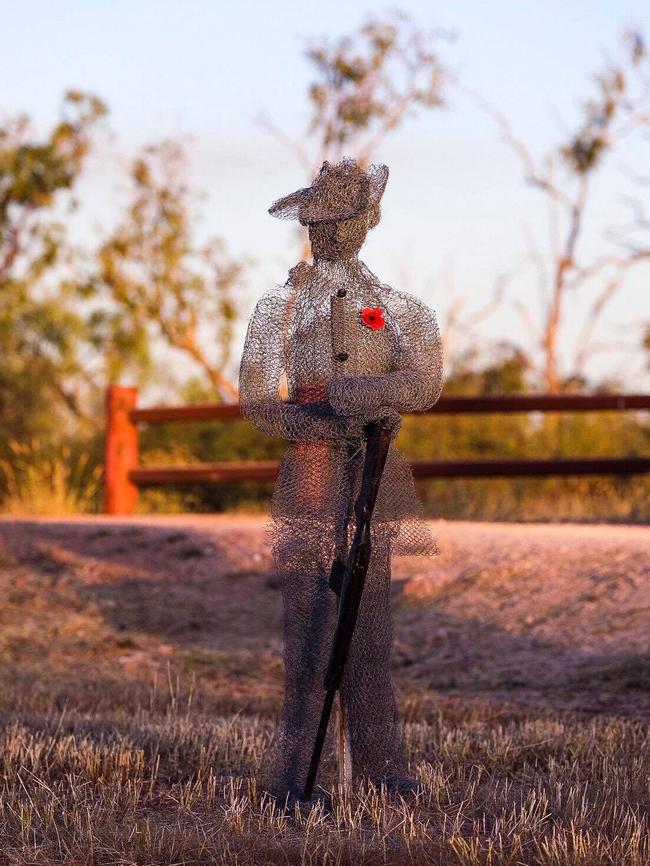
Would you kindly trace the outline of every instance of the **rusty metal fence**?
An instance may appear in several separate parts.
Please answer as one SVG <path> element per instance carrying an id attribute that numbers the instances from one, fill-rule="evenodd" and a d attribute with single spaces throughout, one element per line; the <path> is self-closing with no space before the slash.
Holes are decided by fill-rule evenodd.
<path id="1" fill-rule="evenodd" d="M 132 514 L 136 508 L 139 488 L 147 485 L 200 483 L 217 484 L 239 481 L 271 481 L 277 476 L 277 461 L 244 461 L 144 467 L 139 465 L 138 424 L 222 420 L 240 418 L 238 404 L 208 404 L 141 408 L 137 406 L 137 388 L 110 385 L 106 399 L 105 486 L 104 511 L 109 514 Z M 626 475 L 650 472 L 650 457 L 635 456 L 603 458 L 454 460 L 450 461 L 413 461 L 411 465 L 415 478 L 536 477 L 603 474 Z M 650 410 L 650 394 L 542 395 L 444 396 L 427 414 L 466 414 Z"/>

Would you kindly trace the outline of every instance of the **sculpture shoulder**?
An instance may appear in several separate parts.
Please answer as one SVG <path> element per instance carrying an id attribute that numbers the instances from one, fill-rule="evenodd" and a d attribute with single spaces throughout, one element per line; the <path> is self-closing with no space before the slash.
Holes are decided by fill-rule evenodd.
<path id="1" fill-rule="evenodd" d="M 253 317 L 272 311 L 280 311 L 284 309 L 289 302 L 292 295 L 295 291 L 295 286 L 291 279 L 291 275 L 295 268 L 289 272 L 289 279 L 283 285 L 276 285 L 264 292 L 257 300 L 253 314 Z"/>
<path id="2" fill-rule="evenodd" d="M 285 284 L 284 288 L 295 289 L 301 288 L 310 278 L 313 266 L 304 261 L 302 261 L 290 269 L 287 281 Z"/>
<path id="3" fill-rule="evenodd" d="M 284 284 L 277 284 L 260 296 L 256 308 L 282 307 L 286 305 L 294 294 L 309 281 L 312 268 L 308 263 L 302 261 L 289 270 L 287 279 Z"/>
<path id="4" fill-rule="evenodd" d="M 388 287 L 384 295 L 386 307 L 398 320 L 403 317 L 407 317 L 413 319 L 419 318 L 423 321 L 435 321 L 436 317 L 435 312 L 432 308 L 421 299 L 408 292 Z"/>
<path id="5" fill-rule="evenodd" d="M 359 262 L 361 272 L 365 281 L 378 295 L 386 309 L 399 319 L 400 314 L 415 315 L 419 314 L 426 318 L 435 318 L 435 312 L 423 300 L 408 292 L 394 288 L 388 284 L 382 283 L 372 271 L 363 262 Z"/>

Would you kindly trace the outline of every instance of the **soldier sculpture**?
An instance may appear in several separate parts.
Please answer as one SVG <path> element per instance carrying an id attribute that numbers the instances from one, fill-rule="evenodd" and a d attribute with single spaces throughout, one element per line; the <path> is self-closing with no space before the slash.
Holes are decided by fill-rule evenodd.
<path id="1" fill-rule="evenodd" d="M 383 419 L 393 438 L 400 425 L 400 413 L 428 410 L 439 397 L 442 373 L 440 337 L 434 313 L 421 300 L 380 283 L 357 256 L 368 231 L 380 221 L 380 202 L 388 177 L 388 167 L 374 164 L 364 171 L 350 158 L 335 165 L 325 162 L 311 185 L 273 203 L 270 214 L 307 225 L 314 264 L 302 262 L 291 270 L 286 284 L 265 294 L 257 304 L 248 328 L 240 374 L 241 412 L 261 431 L 290 441 L 279 473 L 272 504 L 270 528 L 275 568 L 281 578 L 284 609 L 285 698 L 273 755 L 270 788 L 281 797 L 302 797 L 323 702 L 323 684 L 336 623 L 340 589 L 335 566 L 346 561 L 355 530 L 354 504 L 360 488 L 368 423 Z M 372 544 L 359 611 L 340 688 L 339 759 L 342 782 L 365 780 L 405 794 L 418 786 L 409 774 L 389 671 L 391 645 L 390 566 L 391 554 L 435 553 L 435 542 L 422 518 L 409 465 L 390 444 L 370 529 Z"/>

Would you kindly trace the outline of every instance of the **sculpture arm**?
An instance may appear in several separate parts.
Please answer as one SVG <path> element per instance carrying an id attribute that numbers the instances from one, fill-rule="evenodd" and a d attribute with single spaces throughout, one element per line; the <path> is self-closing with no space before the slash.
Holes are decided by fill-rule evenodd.
<path id="1" fill-rule="evenodd" d="M 346 423 L 336 415 L 330 404 L 324 401 L 316 402 L 294 403 L 281 400 L 279 393 L 279 384 L 285 368 L 285 352 L 283 326 L 286 316 L 286 300 L 276 294 L 267 294 L 258 301 L 248 327 L 240 370 L 239 387 L 241 413 L 258 429 L 267 434 L 289 440 L 305 442 L 340 438 L 346 434 Z"/>
<path id="2" fill-rule="evenodd" d="M 384 408 L 402 413 L 424 411 L 436 404 L 442 388 L 442 345 L 435 313 L 419 300 L 402 294 L 396 317 L 396 328 L 398 332 L 399 355 L 396 369 L 382 374 L 363 374 L 335 379 L 330 384 L 328 395 L 335 410 L 342 413 L 363 413 L 369 418 L 378 418 Z"/>

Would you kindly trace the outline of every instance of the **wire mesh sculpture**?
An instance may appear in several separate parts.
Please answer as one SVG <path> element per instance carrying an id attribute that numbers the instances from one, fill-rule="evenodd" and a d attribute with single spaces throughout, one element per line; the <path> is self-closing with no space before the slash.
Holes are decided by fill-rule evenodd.
<path id="1" fill-rule="evenodd" d="M 276 795 L 299 798 L 306 776 L 323 697 L 323 681 L 337 615 L 333 562 L 343 562 L 355 530 L 353 506 L 358 494 L 364 455 L 364 428 L 379 418 L 390 418 L 393 439 L 400 426 L 400 413 L 428 410 L 438 399 L 442 381 L 442 351 L 435 314 L 420 300 L 381 283 L 357 257 L 369 229 L 379 223 L 381 198 L 389 175 L 386 165 L 371 165 L 366 171 L 350 158 L 335 165 L 325 162 L 311 185 L 273 203 L 269 213 L 282 219 L 296 219 L 308 227 L 314 264 L 300 263 L 290 271 L 287 283 L 261 296 L 249 323 L 240 372 L 241 413 L 263 432 L 290 440 L 274 490 L 269 528 L 275 567 L 281 578 L 284 610 L 285 695 L 268 786 Z M 422 516 L 410 468 L 391 442 L 372 521 L 372 554 L 341 690 L 342 777 L 348 781 L 366 779 L 404 792 L 417 784 L 410 778 L 389 670 L 392 635 L 390 601 L 390 559 L 393 554 L 435 554 L 437 546 Z M 324 752 L 332 754 L 331 736 Z M 287 395 L 280 397 L 283 382 Z"/>

